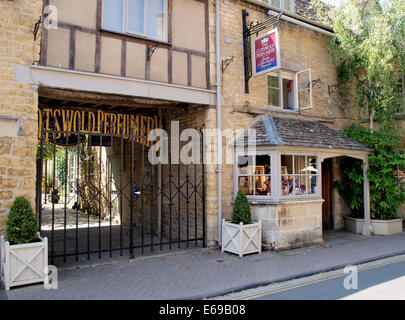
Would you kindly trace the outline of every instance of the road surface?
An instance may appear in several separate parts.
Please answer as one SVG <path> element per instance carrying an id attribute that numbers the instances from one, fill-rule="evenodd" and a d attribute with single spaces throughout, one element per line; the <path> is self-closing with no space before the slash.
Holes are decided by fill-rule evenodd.
<path id="1" fill-rule="evenodd" d="M 216 299 L 249 300 L 335 300 L 339 299 L 346 300 L 384 300 L 388 299 L 401 300 L 405 300 L 405 255 L 402 255 L 356 266 L 355 268 L 348 266 L 344 269 L 293 280 L 252 289 L 216 298 Z"/>

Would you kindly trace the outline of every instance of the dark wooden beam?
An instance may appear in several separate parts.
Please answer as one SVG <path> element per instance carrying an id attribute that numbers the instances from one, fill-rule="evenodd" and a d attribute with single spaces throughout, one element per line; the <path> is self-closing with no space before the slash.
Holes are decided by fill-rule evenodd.
<path id="1" fill-rule="evenodd" d="M 103 105 L 114 107 L 117 106 L 123 106 L 131 108 L 142 108 L 146 109 L 150 108 L 155 109 L 163 108 L 174 109 L 180 109 L 177 102 L 163 101 L 146 99 L 123 96 L 116 95 L 102 94 L 88 92 L 74 91 L 43 87 L 40 87 L 38 91 L 41 99 L 45 98 L 46 99 L 58 100 L 60 105 L 67 102 L 70 104 L 74 104 L 78 106 L 81 104 L 90 104 L 94 108 Z"/>

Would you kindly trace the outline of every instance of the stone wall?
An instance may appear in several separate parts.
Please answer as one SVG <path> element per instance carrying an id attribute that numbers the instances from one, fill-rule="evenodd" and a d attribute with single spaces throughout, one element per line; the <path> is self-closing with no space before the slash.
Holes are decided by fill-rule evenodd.
<path id="1" fill-rule="evenodd" d="M 252 216 L 254 220 L 262 220 L 262 232 L 264 245 L 269 249 L 283 250 L 308 245 L 322 243 L 322 200 L 311 200 L 313 201 L 292 202 L 280 204 L 252 204 Z"/>
<path id="2" fill-rule="evenodd" d="M 351 212 L 351 210 L 347 203 L 339 194 L 336 188 L 332 188 L 332 199 L 333 203 L 332 207 L 333 229 L 338 230 L 344 228 L 344 216 L 348 216 Z M 342 162 L 344 159 L 344 157 L 333 158 L 333 174 L 332 172 L 333 181 L 340 181 L 343 177 L 343 171 Z"/>
<path id="3" fill-rule="evenodd" d="M 331 58 L 328 53 L 330 37 L 283 20 L 279 21 L 280 42 L 283 66 L 293 71 L 297 71 L 310 68 L 312 73 L 312 80 L 321 79 L 320 85 L 313 87 L 313 109 L 304 111 L 299 114 L 295 112 L 275 111 L 268 108 L 267 76 L 263 75 L 251 78 L 249 82 L 250 93 L 246 94 L 244 89 L 244 71 L 242 25 L 242 9 L 246 9 L 249 13 L 248 22 L 264 21 L 268 16 L 264 8 L 244 1 L 231 0 L 227 1 L 220 1 L 221 23 L 221 37 L 220 41 L 222 61 L 233 57 L 233 60 L 222 74 L 223 93 L 222 98 L 222 121 L 223 129 L 236 129 L 248 127 L 264 114 L 270 114 L 282 117 L 293 117 L 320 121 L 333 128 L 341 130 L 357 120 L 357 111 L 352 108 L 353 102 L 352 93 L 342 97 L 337 91 L 329 93 L 328 85 L 334 86 L 338 83 L 336 70 Z M 224 165 L 222 174 L 223 182 L 223 215 L 225 219 L 230 219 L 232 210 L 233 190 L 233 165 Z M 210 0 L 210 42 L 211 82 L 215 84 L 215 0 Z M 210 197 L 212 209 L 217 208 L 215 201 L 216 195 L 216 176 L 214 180 L 207 182 L 212 185 Z M 212 118 L 214 122 L 216 115 L 215 110 Z"/>
<path id="4" fill-rule="evenodd" d="M 28 85 L 17 84 L 13 68 L 13 64 L 26 65 L 39 60 L 40 42 L 40 33 L 35 42 L 32 30 L 35 23 L 41 15 L 42 7 L 42 0 L 2 0 L 0 5 L 0 125 L 4 129 L 0 133 L 0 232 L 4 231 L 4 227 L 10 207 L 14 199 L 19 196 L 27 196 L 34 208 L 35 196 L 36 170 L 37 120 L 38 99 L 36 89 Z"/>

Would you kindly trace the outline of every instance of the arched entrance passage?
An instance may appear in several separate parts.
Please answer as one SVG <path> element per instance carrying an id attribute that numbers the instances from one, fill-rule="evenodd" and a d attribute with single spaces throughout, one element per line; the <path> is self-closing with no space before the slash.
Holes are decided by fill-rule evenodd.
<path id="1" fill-rule="evenodd" d="M 132 257 L 143 253 L 205 245 L 205 170 L 203 164 L 178 164 L 169 154 L 167 163 L 150 164 L 148 154 L 151 144 L 148 140 L 148 130 L 158 127 L 160 122 L 155 116 L 141 115 L 134 113 L 121 114 L 100 110 L 91 111 L 51 108 L 39 110 L 39 133 L 37 179 L 37 212 L 41 235 L 48 237 L 50 264 L 56 264 L 74 260 L 107 257 L 115 255 Z"/>

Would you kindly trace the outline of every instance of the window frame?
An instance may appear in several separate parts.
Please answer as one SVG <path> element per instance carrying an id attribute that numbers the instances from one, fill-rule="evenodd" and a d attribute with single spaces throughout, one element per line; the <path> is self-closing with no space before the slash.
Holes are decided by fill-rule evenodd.
<path id="1" fill-rule="evenodd" d="M 295 8 L 296 10 L 295 4 L 295 0 L 279 0 L 280 2 L 280 6 L 273 5 L 273 1 L 271 0 L 258 0 L 264 4 L 265 4 L 281 9 L 279 10 L 284 10 L 293 13 L 295 13 Z M 292 5 L 292 11 L 285 9 L 285 5 L 284 1 L 289 1 Z"/>
<path id="2" fill-rule="evenodd" d="M 272 72 L 268 73 L 267 78 L 267 91 L 269 96 L 269 90 L 272 89 L 277 89 L 279 92 L 279 106 L 274 106 L 270 105 L 268 100 L 268 105 L 270 108 L 279 109 L 285 111 L 298 111 L 296 97 L 296 89 L 297 91 L 296 84 L 295 73 L 282 71 L 278 70 L 280 71 Z M 284 102 L 284 98 L 283 81 L 284 79 L 288 80 L 293 81 L 294 105 L 294 109 L 285 109 Z M 278 81 L 279 89 L 268 86 L 268 77 L 271 77 L 270 76 L 279 78 L 278 79 Z"/>
<path id="3" fill-rule="evenodd" d="M 319 160 L 319 156 L 314 154 L 309 153 L 289 152 L 281 152 L 279 158 L 280 156 L 280 169 L 278 177 L 280 182 L 280 199 L 284 200 L 294 198 L 304 198 L 317 197 L 321 196 L 320 187 L 321 178 L 322 178 Z M 295 156 L 305 156 L 305 160 L 306 166 L 308 163 L 308 157 L 312 157 L 316 159 L 317 173 L 316 172 L 317 181 L 316 185 L 317 187 L 316 192 L 308 194 L 308 185 L 310 188 L 310 176 L 313 176 L 313 174 L 306 173 L 304 174 L 295 174 Z M 293 194 L 284 195 L 282 189 L 282 177 L 292 176 L 294 184 L 296 177 L 306 177 L 306 189 L 305 194 L 295 194 L 296 190 L 293 186 Z M 282 166 L 281 161 L 282 156 L 292 156 L 293 161 L 292 165 L 293 173 L 283 174 L 281 170 Z"/>
<path id="4" fill-rule="evenodd" d="M 298 151 L 284 151 L 273 148 L 264 148 L 253 151 L 242 151 L 234 153 L 235 160 L 234 165 L 234 200 L 239 190 L 239 178 L 243 177 L 270 176 L 271 195 L 256 195 L 254 190 L 254 195 L 247 195 L 247 198 L 251 201 L 285 201 L 307 199 L 317 199 L 322 197 L 322 183 L 321 156 L 315 152 L 296 150 Z M 282 188 L 282 177 L 285 176 L 282 172 L 282 164 L 281 159 L 283 155 L 292 156 L 295 160 L 295 156 L 305 156 L 305 163 L 307 164 L 309 157 L 315 158 L 317 173 L 315 174 L 317 179 L 316 184 L 316 192 L 312 193 L 308 193 L 308 189 L 311 185 L 310 177 L 315 175 L 311 173 L 299 174 L 287 174 L 287 176 L 293 176 L 293 182 L 296 176 L 306 176 L 306 190 L 305 194 L 295 194 L 295 189 L 292 195 L 283 195 Z M 270 158 L 270 167 L 271 173 L 263 175 L 251 174 L 239 174 L 239 157 L 253 157 L 253 163 L 254 173 L 256 170 L 256 157 L 261 155 L 268 155 Z M 294 172 L 295 171 L 295 167 L 293 163 Z"/>
<path id="5" fill-rule="evenodd" d="M 267 81 L 267 93 L 269 98 L 269 89 L 279 90 L 279 106 L 274 106 L 270 105 L 270 101 L 268 101 L 268 106 L 277 110 L 290 111 L 297 112 L 312 109 L 313 105 L 313 100 L 312 77 L 312 73 L 310 68 L 296 72 L 292 72 L 284 71 L 279 70 L 274 72 L 269 72 L 266 79 Z M 293 95 L 294 109 L 289 109 L 285 108 L 284 103 L 284 93 L 283 80 L 288 80 L 293 81 Z M 304 92 L 304 91 L 308 90 L 309 96 L 309 106 L 300 108 L 299 101 L 300 101 L 299 96 L 300 92 Z M 298 76 L 304 73 L 308 73 L 308 84 L 309 84 L 308 88 L 300 89 L 298 83 Z M 278 77 L 279 83 L 279 88 L 270 87 L 268 84 L 269 80 L 267 79 L 271 76 L 274 77 Z"/>
<path id="6" fill-rule="evenodd" d="M 239 177 L 252 177 L 255 182 L 257 177 L 270 177 L 270 195 L 256 195 L 256 183 L 254 186 L 253 195 L 246 195 L 248 199 L 253 200 L 255 199 L 260 200 L 272 200 L 275 198 L 274 185 L 274 165 L 273 167 L 274 159 L 274 151 L 269 151 L 271 150 L 265 151 L 266 150 L 260 151 L 258 150 L 254 152 L 243 152 L 235 154 L 235 171 L 234 194 L 234 198 L 239 190 Z M 256 156 L 262 156 L 265 155 L 269 156 L 270 160 L 270 174 L 256 174 Z M 254 174 L 239 174 L 239 157 L 244 157 L 253 157 L 253 162 L 252 166 L 254 169 Z"/>
<path id="7" fill-rule="evenodd" d="M 138 37 L 157 42 L 168 43 L 168 0 L 163 0 L 164 20 L 164 25 L 163 23 L 164 31 L 164 35 L 163 39 L 159 39 L 148 36 L 148 14 L 149 0 L 144 0 L 144 33 L 128 30 L 128 13 L 129 15 L 128 6 L 128 0 L 119 0 L 124 2 L 123 9 L 124 7 L 122 18 L 122 27 L 123 31 L 112 30 L 104 26 L 104 12 L 105 4 L 104 6 L 104 0 L 102 2 L 101 24 L 100 28 L 103 30 L 124 35 Z"/>

